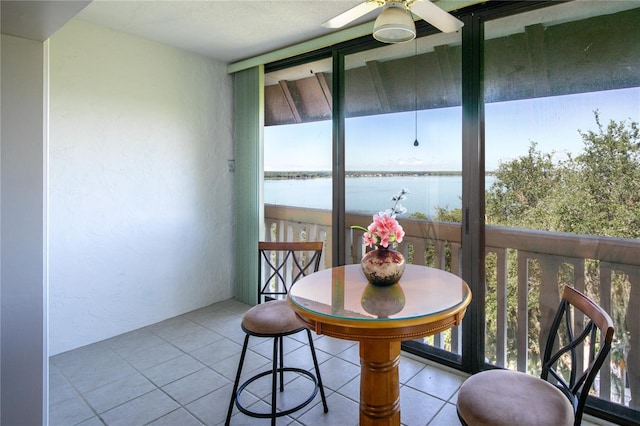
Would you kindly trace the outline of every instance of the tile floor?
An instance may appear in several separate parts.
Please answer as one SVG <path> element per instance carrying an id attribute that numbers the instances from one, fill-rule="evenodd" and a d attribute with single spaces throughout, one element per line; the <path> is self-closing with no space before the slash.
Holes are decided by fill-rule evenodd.
<path id="1" fill-rule="evenodd" d="M 250 306 L 233 300 L 228 300 L 103 341 L 51 357 L 50 362 L 50 391 L 49 422 L 50 426 L 139 425 L 166 425 L 170 426 L 217 425 L 224 423 L 244 336 L 240 326 L 242 315 Z M 323 413 L 319 392 L 311 404 L 292 414 L 278 419 L 278 425 L 358 425 L 359 357 L 357 343 L 335 339 L 325 336 L 316 336 L 315 343 L 329 408 L 329 413 Z M 400 366 L 402 425 L 459 425 L 455 408 L 457 390 L 465 378 L 463 374 L 403 353 Z M 251 338 L 243 376 L 248 376 L 267 366 L 272 349 L 271 340 Z M 243 394 L 242 403 L 253 410 L 267 411 L 270 392 L 270 381 L 256 381 Z M 286 362 L 293 364 L 298 361 L 311 370 L 312 364 L 307 345 L 295 339 L 307 340 L 303 332 L 285 342 Z M 292 374 L 284 394 L 294 396 L 303 394 L 311 383 L 307 378 Z M 235 408 L 230 425 L 268 425 L 270 420 L 247 417 Z"/>

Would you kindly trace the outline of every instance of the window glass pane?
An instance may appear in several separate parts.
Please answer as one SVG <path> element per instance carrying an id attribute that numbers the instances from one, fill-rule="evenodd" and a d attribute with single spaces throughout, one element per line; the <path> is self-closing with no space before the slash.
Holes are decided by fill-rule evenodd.
<path id="1" fill-rule="evenodd" d="M 345 57 L 346 151 L 345 157 L 347 174 L 346 191 L 346 211 L 370 215 L 392 207 L 390 199 L 404 186 L 412 193 L 404 202 L 407 212 L 403 217 L 413 216 L 436 218 L 440 209 L 451 210 L 461 208 L 461 141 L 460 74 L 460 51 L 459 34 L 439 34 L 400 44 L 390 45 Z"/>
<path id="2" fill-rule="evenodd" d="M 558 305 L 562 287 L 569 284 L 584 292 L 611 314 L 616 326 L 616 335 L 609 362 L 604 364 L 593 395 L 626 406 L 640 407 L 640 316 L 635 308 L 640 302 L 640 144 L 637 125 L 640 120 L 640 5 L 636 2 L 566 2 L 489 22 L 485 26 L 486 169 L 489 173 L 486 198 L 487 242 L 486 359 L 498 365 L 539 375 L 541 352 L 549 324 Z"/>
<path id="3" fill-rule="evenodd" d="M 265 221 L 268 240 L 321 240 L 325 242 L 325 260 L 321 267 L 329 265 L 331 258 L 331 233 L 332 185 L 331 180 L 332 148 L 331 79 L 332 61 L 327 59 L 272 72 L 265 75 L 264 185 Z"/>
<path id="4" fill-rule="evenodd" d="M 433 266 L 459 274 L 460 222 L 462 179 L 461 141 L 462 137 L 460 75 L 461 53 L 460 34 L 439 34 L 404 43 L 388 45 L 345 57 L 345 158 L 346 170 L 345 197 L 347 225 L 369 226 L 374 214 L 395 207 L 392 197 L 404 189 L 408 190 L 407 197 L 399 202 L 407 211 L 396 215 L 406 234 L 398 248 L 410 263 Z M 455 329 L 419 341 L 455 353 L 460 354 L 460 329 Z M 351 263 L 358 263 L 364 251 L 361 231 L 351 230 Z"/>

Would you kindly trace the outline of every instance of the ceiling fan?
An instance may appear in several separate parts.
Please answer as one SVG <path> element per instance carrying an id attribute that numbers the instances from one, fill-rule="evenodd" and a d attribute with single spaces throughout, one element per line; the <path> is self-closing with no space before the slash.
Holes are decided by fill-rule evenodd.
<path id="1" fill-rule="evenodd" d="M 445 33 L 458 31 L 464 23 L 428 0 L 402 0 L 398 1 L 386 0 L 365 0 L 364 2 L 321 24 L 328 28 L 340 28 L 349 23 L 380 7 L 385 7 L 377 18 L 374 26 L 373 35 L 377 40 L 387 43 L 398 43 L 413 40 L 416 35 L 415 24 L 411 15 L 412 13 Z"/>

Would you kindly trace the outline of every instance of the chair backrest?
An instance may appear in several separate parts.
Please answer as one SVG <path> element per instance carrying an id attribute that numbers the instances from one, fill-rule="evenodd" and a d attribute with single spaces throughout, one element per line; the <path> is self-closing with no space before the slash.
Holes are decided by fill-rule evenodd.
<path id="1" fill-rule="evenodd" d="M 291 286 L 300 278 L 319 269 L 323 247 L 323 242 L 259 242 L 258 289 L 258 303 L 268 300 L 285 298 Z"/>
<path id="2" fill-rule="evenodd" d="M 580 292 L 568 286 L 565 286 L 560 304 L 550 330 L 544 353 L 541 378 L 548 381 L 558 387 L 570 400 L 574 406 L 575 418 L 574 425 L 580 425 L 584 408 L 588 395 L 596 377 L 610 349 L 614 333 L 613 323 L 609 315 L 599 306 Z"/>

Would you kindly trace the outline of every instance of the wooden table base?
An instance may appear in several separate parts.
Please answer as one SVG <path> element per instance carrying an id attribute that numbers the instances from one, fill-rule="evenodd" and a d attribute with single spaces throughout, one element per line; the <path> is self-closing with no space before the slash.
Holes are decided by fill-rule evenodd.
<path id="1" fill-rule="evenodd" d="M 397 341 L 369 341 L 365 340 L 360 342 L 361 379 L 360 386 L 360 426 L 369 425 L 400 425 L 400 391 L 398 366 L 400 361 L 401 343 Z"/>
<path id="2" fill-rule="evenodd" d="M 287 300 L 302 322 L 310 329 L 321 335 L 359 342 L 361 367 L 360 388 L 360 425 L 397 426 L 401 425 L 399 366 L 402 341 L 409 341 L 438 333 L 459 325 L 471 300 L 471 293 L 466 283 L 459 277 L 445 271 L 418 265 L 406 265 L 401 282 L 391 291 L 381 291 L 380 303 L 392 302 L 398 304 L 397 294 L 404 294 L 401 311 L 391 318 L 375 316 L 365 309 L 363 298 L 370 294 L 371 286 L 363 275 L 360 265 L 354 264 L 334 267 L 310 274 L 299 280 L 291 287 Z"/>

